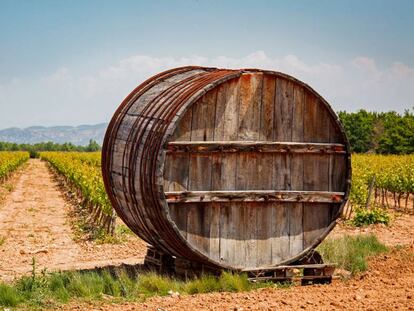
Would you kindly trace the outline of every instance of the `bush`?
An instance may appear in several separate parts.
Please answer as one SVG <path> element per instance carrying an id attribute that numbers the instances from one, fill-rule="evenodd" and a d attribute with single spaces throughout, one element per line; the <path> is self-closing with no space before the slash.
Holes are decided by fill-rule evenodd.
<path id="1" fill-rule="evenodd" d="M 386 246 L 380 242 L 378 240 L 376 236 L 371 234 L 371 235 L 344 236 L 338 239 L 329 239 L 324 241 L 318 248 L 318 250 L 322 256 L 325 262 L 334 263 L 338 265 L 338 267 L 349 271 L 353 274 L 364 271 L 368 268 L 367 257 L 388 251 Z"/>
<path id="2" fill-rule="evenodd" d="M 385 210 L 377 208 L 366 210 L 368 209 L 359 208 L 361 209 L 357 209 L 355 215 L 352 220 L 352 224 L 358 227 L 363 226 L 374 224 L 383 224 L 388 225 L 390 221 L 390 218 L 389 213 Z"/>

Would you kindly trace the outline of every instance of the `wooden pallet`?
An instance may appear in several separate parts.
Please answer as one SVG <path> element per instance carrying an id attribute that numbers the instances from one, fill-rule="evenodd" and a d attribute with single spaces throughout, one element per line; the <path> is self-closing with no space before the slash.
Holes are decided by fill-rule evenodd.
<path id="1" fill-rule="evenodd" d="M 262 269 L 246 269 L 241 271 L 247 273 L 249 280 L 253 282 L 266 281 L 291 282 L 300 281 L 302 285 L 315 284 L 328 284 L 332 281 L 335 268 L 335 264 L 305 264 L 301 265 L 288 265 Z"/>
<path id="2" fill-rule="evenodd" d="M 174 262 L 174 258 L 170 255 L 152 247 L 148 247 L 146 257 L 145 255 L 144 264 L 145 268 L 160 273 L 169 273 L 173 272 Z"/>
<path id="3" fill-rule="evenodd" d="M 182 258 L 175 258 L 174 265 L 174 270 L 176 275 L 180 277 L 185 279 L 199 277 L 205 274 L 209 274 L 218 276 L 221 274 L 222 270 L 200 263 L 192 261 Z"/>
<path id="4" fill-rule="evenodd" d="M 277 282 L 293 282 L 300 281 L 302 285 L 317 284 L 328 284 L 332 281 L 335 268 L 335 264 L 326 264 L 322 263 L 308 264 L 304 264 L 284 265 L 268 268 L 245 269 L 237 272 L 247 273 L 249 281 L 254 282 L 272 281 Z M 222 270 L 183 258 L 175 257 L 149 246 L 144 262 L 146 268 L 159 273 L 169 273 L 185 279 L 199 277 L 204 274 L 220 275 Z M 313 251 L 312 254 L 307 260 L 316 261 L 321 260 L 320 255 Z M 315 254 L 320 257 L 313 258 Z"/>

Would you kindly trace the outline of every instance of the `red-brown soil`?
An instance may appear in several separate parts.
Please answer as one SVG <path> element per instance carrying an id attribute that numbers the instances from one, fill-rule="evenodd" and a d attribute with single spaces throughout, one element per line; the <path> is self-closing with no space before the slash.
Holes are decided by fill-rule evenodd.
<path id="1" fill-rule="evenodd" d="M 45 163 L 39 160 L 30 160 L 28 164 L 14 180 L 13 190 L 0 205 L 0 236 L 5 240 L 0 247 L 0 280 L 9 281 L 24 274 L 28 274 L 32 269 L 32 258 L 35 258 L 37 272 L 47 268 L 47 271 L 60 270 L 86 269 L 113 264 L 128 263 L 142 263 L 146 248 L 144 243 L 139 239 L 131 235 L 124 243 L 116 244 L 99 244 L 92 242 L 74 242 L 73 235 L 68 215 L 72 207 L 65 199 L 57 183 L 53 178 Z"/>
<path id="2" fill-rule="evenodd" d="M 372 225 L 365 227 L 361 227 L 357 228 L 342 222 L 339 223 L 329 235 L 328 238 L 337 238 L 345 234 L 351 235 L 366 234 L 375 234 L 381 242 L 389 246 L 404 245 L 414 243 L 414 215 L 395 212 L 389 209 L 391 217 L 391 222 L 389 226 L 381 224 Z"/>

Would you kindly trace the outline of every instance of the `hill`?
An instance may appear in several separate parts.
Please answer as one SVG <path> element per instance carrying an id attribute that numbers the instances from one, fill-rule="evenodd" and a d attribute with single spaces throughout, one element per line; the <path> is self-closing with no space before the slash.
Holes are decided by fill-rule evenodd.
<path id="1" fill-rule="evenodd" d="M 75 145 L 79 145 L 86 146 L 89 142 L 91 138 L 101 145 L 103 141 L 104 136 L 108 123 L 100 123 L 102 124 L 90 125 L 82 125 L 74 127 L 72 126 L 55 126 L 51 127 L 35 126 L 22 129 L 20 128 L 9 128 L 0 130 L 0 141 L 3 141 L 21 144 L 23 143 L 32 144 L 51 141 L 55 143 L 71 143 Z"/>

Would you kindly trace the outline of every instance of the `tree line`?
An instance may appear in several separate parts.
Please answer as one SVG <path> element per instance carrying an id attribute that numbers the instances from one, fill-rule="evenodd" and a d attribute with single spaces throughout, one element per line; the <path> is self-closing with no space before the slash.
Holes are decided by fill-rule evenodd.
<path id="1" fill-rule="evenodd" d="M 79 152 L 93 152 L 101 150 L 101 146 L 94 140 L 90 140 L 88 145 L 85 146 L 75 145 L 71 143 L 65 143 L 61 144 L 52 142 L 46 142 L 31 144 L 20 144 L 8 142 L 0 142 L 0 151 L 26 151 L 30 152 L 31 156 L 36 156 L 37 152 L 48 151 L 56 151 Z"/>
<path id="2" fill-rule="evenodd" d="M 370 112 L 362 109 L 355 112 L 340 111 L 338 115 L 347 135 L 353 152 L 360 153 L 395 154 L 409 154 L 414 153 L 414 111 L 407 110 L 402 114 L 393 111 L 387 112 Z"/>

